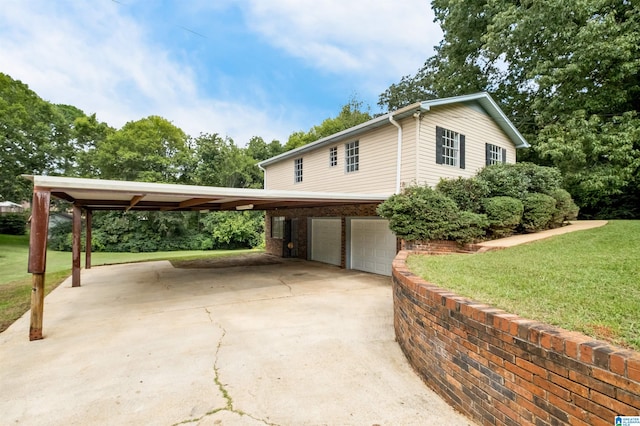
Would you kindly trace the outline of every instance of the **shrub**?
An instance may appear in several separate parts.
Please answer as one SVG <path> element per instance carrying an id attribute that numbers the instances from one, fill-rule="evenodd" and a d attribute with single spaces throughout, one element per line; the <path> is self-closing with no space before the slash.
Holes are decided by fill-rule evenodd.
<path id="1" fill-rule="evenodd" d="M 523 209 L 522 227 L 525 232 L 535 232 L 546 229 L 551 225 L 553 216 L 556 212 L 556 200 L 552 197 L 548 195 L 539 193 L 533 193 L 525 196 L 523 200 L 524 211 Z"/>
<path id="2" fill-rule="evenodd" d="M 539 193 L 550 194 L 555 190 L 560 188 L 561 180 L 561 175 L 558 169 L 550 167 L 541 166 L 530 163 L 518 163 L 514 164 L 496 164 L 485 167 L 478 174 L 476 178 L 487 185 L 489 197 L 506 196 L 523 200 L 526 195 L 530 193 Z"/>
<path id="3" fill-rule="evenodd" d="M 488 186 L 486 182 L 473 178 L 465 178 L 459 177 L 456 179 L 441 179 L 436 186 L 436 190 L 451 198 L 458 206 L 461 210 L 479 213 L 482 207 L 482 200 L 488 195 Z"/>
<path id="4" fill-rule="evenodd" d="M 424 240 L 452 240 L 463 243 L 472 241 L 484 235 L 486 227 L 488 223 L 484 215 L 461 211 L 453 200 L 443 194 L 425 186 L 414 186 L 408 188 L 401 194 L 394 195 L 380 205 L 377 210 L 379 215 L 389 220 L 390 229 L 398 236 L 407 240 L 417 241 Z"/>
<path id="5" fill-rule="evenodd" d="M 26 232 L 26 215 L 22 213 L 7 213 L 0 215 L 0 234 L 19 235 L 24 235 Z"/>
<path id="6" fill-rule="evenodd" d="M 576 219 L 580 208 L 576 205 L 568 191 L 561 189 L 557 189 L 550 194 L 556 201 L 556 211 L 552 218 L 552 226 L 557 227 L 562 226 L 564 222 Z"/>
<path id="7" fill-rule="evenodd" d="M 455 220 L 457 227 L 451 233 L 449 238 L 460 243 L 471 243 L 479 240 L 486 235 L 487 229 L 489 225 L 489 222 L 486 215 L 465 211 L 461 211 L 456 221 Z"/>
<path id="8" fill-rule="evenodd" d="M 488 219 L 490 231 L 492 235 L 498 238 L 504 237 L 513 234 L 522 219 L 524 210 L 523 203 L 519 200 L 512 197 L 500 196 L 496 197 L 487 198 L 483 200 L 483 207 Z"/>

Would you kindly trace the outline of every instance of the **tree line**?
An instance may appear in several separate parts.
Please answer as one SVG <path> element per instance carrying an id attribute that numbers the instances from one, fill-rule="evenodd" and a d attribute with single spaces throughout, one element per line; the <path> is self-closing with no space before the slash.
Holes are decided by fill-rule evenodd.
<path id="1" fill-rule="evenodd" d="M 205 133 L 192 137 L 163 117 L 151 116 L 127 123 L 118 130 L 100 121 L 95 114 L 88 115 L 78 108 L 70 105 L 53 104 L 42 99 L 25 84 L 0 72 L 0 200 L 30 201 L 33 184 L 22 178 L 22 174 L 46 175 L 245 188 L 263 188 L 263 175 L 257 166 L 258 162 L 371 119 L 371 115 L 358 100 L 352 99 L 340 109 L 339 114 L 306 131 L 293 132 L 284 145 L 278 139 L 267 142 L 260 136 L 254 136 L 243 146 L 238 146 L 232 138 L 215 133 Z M 263 240 L 264 215 L 259 212 L 213 212 L 205 214 L 194 212 L 97 212 L 94 217 L 93 249 L 108 251 L 143 251 L 193 249 L 223 249 L 259 246 Z M 71 248 L 70 226 L 62 225 L 53 230 L 50 247 L 66 251 Z M 66 210 L 65 202 L 57 201 L 53 209 Z M 24 221 L 18 217 L 12 224 Z"/>
<path id="2" fill-rule="evenodd" d="M 531 144 L 531 149 L 519 153 L 519 160 L 558 167 L 562 173 L 564 186 L 578 203 L 583 217 L 628 218 L 640 217 L 640 29 L 640 6 L 633 0 L 592 0 L 581 2 L 557 0 L 433 0 L 431 4 L 444 35 L 435 52 L 414 75 L 404 76 L 380 95 L 378 104 L 391 110 L 425 99 L 462 95 L 482 91 L 488 91 Z"/>

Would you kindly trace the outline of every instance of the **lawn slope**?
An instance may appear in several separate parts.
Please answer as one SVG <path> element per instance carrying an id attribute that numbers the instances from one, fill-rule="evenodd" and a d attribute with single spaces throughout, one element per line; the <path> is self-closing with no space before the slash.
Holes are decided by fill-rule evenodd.
<path id="1" fill-rule="evenodd" d="M 499 251 L 470 255 L 430 256 L 410 256 L 407 265 L 415 273 L 428 281 L 467 297 L 489 304 L 526 318 L 581 332 L 596 338 L 640 350 L 640 221 L 612 221 L 604 227 L 571 233 Z"/>

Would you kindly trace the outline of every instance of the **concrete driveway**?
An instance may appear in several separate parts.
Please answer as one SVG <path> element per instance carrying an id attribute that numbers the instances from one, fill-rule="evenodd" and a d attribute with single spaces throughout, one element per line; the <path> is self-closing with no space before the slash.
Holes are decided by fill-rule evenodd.
<path id="1" fill-rule="evenodd" d="M 427 388 L 409 366 L 394 339 L 390 279 L 316 263 L 272 258 L 270 264 L 190 269 L 175 269 L 168 261 L 103 267 L 82 271 L 82 288 L 71 288 L 69 279 L 45 299 L 44 340 L 28 342 L 28 314 L 0 335 L 0 423 L 27 425 L 146 424 L 169 425 L 180 423 L 207 425 L 462 425 L 472 424 Z"/>

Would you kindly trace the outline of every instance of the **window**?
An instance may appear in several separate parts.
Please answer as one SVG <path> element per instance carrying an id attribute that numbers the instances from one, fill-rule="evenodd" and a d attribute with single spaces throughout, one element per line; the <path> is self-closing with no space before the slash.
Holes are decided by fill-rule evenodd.
<path id="1" fill-rule="evenodd" d="M 506 163 L 506 149 L 492 144 L 485 144 L 486 158 L 486 165 L 489 165 L 502 163 Z"/>
<path id="2" fill-rule="evenodd" d="M 271 219 L 271 237 L 273 238 L 277 238 L 281 239 L 284 238 L 284 222 L 285 218 L 281 216 L 273 216 Z"/>
<path id="3" fill-rule="evenodd" d="M 356 141 L 345 144 L 345 169 L 347 173 L 354 172 L 359 170 L 359 141 Z"/>
<path id="4" fill-rule="evenodd" d="M 331 147 L 329 152 L 330 162 L 330 167 L 332 167 L 337 166 L 338 162 L 338 148 L 336 147 Z"/>
<path id="5" fill-rule="evenodd" d="M 459 133 L 446 129 L 440 127 L 436 127 L 436 163 L 465 169 L 465 136 Z"/>
<path id="6" fill-rule="evenodd" d="M 294 175 L 295 183 L 299 183 L 303 181 L 303 158 L 299 158 L 294 160 Z"/>

